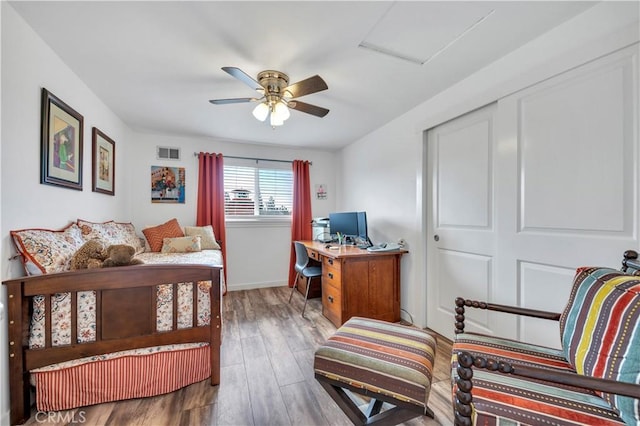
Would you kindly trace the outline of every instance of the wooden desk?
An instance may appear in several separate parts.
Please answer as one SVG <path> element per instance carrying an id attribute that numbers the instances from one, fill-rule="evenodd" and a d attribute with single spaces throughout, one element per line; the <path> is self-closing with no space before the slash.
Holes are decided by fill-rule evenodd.
<path id="1" fill-rule="evenodd" d="M 347 245 L 340 246 L 332 244 L 332 248 L 326 248 L 327 244 L 315 241 L 301 241 L 306 247 L 310 258 L 318 260 L 322 265 L 322 295 L 323 313 L 337 328 L 353 316 L 360 316 L 394 322 L 400 321 L 400 258 L 408 251 L 404 250 L 373 252 Z"/>

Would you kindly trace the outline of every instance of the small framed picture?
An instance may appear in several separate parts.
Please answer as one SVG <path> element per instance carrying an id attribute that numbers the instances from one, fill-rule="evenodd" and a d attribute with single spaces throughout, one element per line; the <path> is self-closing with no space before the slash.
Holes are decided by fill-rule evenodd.
<path id="1" fill-rule="evenodd" d="M 93 126 L 92 133 L 92 175 L 93 191 L 114 196 L 115 194 L 115 142 L 100 130 Z"/>
<path id="2" fill-rule="evenodd" d="M 42 91 L 41 156 L 41 176 L 40 183 L 64 187 L 77 190 L 82 190 L 83 133 L 83 116 L 43 87 Z"/>
<path id="3" fill-rule="evenodd" d="M 181 167 L 155 166 L 151 166 L 151 203 L 176 203 L 185 204 L 185 168 Z"/>

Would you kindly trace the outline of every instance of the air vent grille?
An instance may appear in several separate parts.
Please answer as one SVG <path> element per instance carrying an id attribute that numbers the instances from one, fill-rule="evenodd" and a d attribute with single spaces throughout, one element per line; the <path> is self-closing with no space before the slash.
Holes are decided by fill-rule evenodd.
<path id="1" fill-rule="evenodd" d="M 162 147 L 158 146 L 157 149 L 157 159 L 159 159 L 180 160 L 180 150 L 179 148 L 169 147 Z"/>

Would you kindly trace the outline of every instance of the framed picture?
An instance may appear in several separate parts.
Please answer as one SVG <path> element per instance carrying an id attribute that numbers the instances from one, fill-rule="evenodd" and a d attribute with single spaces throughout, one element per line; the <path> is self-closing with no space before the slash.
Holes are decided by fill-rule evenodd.
<path id="1" fill-rule="evenodd" d="M 92 133 L 92 191 L 111 195 L 115 195 L 115 142 L 100 130 L 93 126 Z"/>
<path id="2" fill-rule="evenodd" d="M 151 203 L 185 203 L 185 168 L 179 167 L 155 166 L 151 166 Z"/>
<path id="3" fill-rule="evenodd" d="M 77 190 L 82 190 L 83 133 L 83 116 L 44 88 L 42 92 L 41 155 L 41 184 L 55 185 Z"/>

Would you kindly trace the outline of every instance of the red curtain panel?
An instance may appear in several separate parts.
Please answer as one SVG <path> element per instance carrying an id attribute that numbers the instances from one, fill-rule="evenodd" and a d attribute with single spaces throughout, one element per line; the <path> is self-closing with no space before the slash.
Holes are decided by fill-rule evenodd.
<path id="1" fill-rule="evenodd" d="M 224 177 L 223 154 L 208 153 L 200 152 L 198 156 L 199 160 L 198 194 L 197 201 L 197 215 L 196 222 L 197 226 L 203 226 L 210 225 L 213 227 L 216 239 L 220 240 L 220 244 L 223 257 L 223 268 L 225 283 L 224 294 L 226 294 L 227 271 L 226 262 L 226 239 L 225 222 L 224 199 Z"/>
<path id="2" fill-rule="evenodd" d="M 295 266 L 295 253 L 293 241 L 308 240 L 312 240 L 312 229 L 311 222 L 312 218 L 311 201 L 311 188 L 309 174 L 310 161 L 294 160 L 292 165 L 293 169 L 293 201 L 291 235 L 292 245 L 291 243 L 290 265 L 289 278 L 288 283 L 289 287 L 293 287 L 295 276 L 294 264 Z"/>

